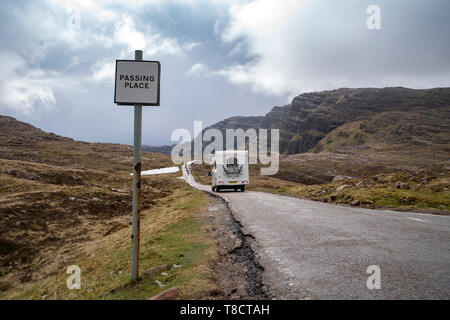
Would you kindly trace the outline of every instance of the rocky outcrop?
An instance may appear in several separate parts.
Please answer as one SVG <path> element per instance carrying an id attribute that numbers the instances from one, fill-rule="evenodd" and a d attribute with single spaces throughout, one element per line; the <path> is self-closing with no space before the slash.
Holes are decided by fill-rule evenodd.
<path id="1" fill-rule="evenodd" d="M 303 153 L 308 151 L 321 152 L 320 148 L 314 149 L 329 133 L 345 124 L 357 121 L 377 120 L 376 126 L 378 129 L 383 128 L 383 117 L 373 118 L 377 115 L 390 112 L 399 112 L 405 115 L 420 115 L 414 118 L 416 122 L 408 125 L 420 127 L 422 119 L 429 121 L 428 115 L 432 114 L 436 118 L 446 117 L 450 108 L 450 88 L 439 88 L 423 90 L 417 90 L 399 87 L 392 88 L 369 88 L 353 89 L 345 88 L 329 91 L 305 93 L 295 97 L 289 105 L 275 107 L 266 115 L 262 117 L 232 117 L 219 122 L 209 127 L 218 129 L 225 135 L 225 129 L 272 128 L 280 128 L 280 153 L 291 154 Z M 363 144 L 364 140 L 355 139 L 353 143 Z M 449 130 L 444 124 L 438 130 Z M 370 129 L 370 123 L 364 124 Z M 417 130 L 409 128 L 409 131 Z M 432 133 L 427 131 L 426 135 Z"/>

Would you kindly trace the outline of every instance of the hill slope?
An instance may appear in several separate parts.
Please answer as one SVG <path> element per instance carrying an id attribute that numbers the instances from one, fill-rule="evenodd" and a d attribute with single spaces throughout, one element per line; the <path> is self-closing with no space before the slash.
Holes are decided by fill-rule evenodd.
<path id="1" fill-rule="evenodd" d="M 275 176 L 259 176 L 259 166 L 251 166 L 251 189 L 299 196 L 327 202 L 360 205 L 372 208 L 383 207 L 405 210 L 422 210 L 428 212 L 448 214 L 450 209 L 450 116 L 450 88 L 440 88 L 424 90 L 397 88 L 342 89 L 302 94 L 294 98 L 291 104 L 273 108 L 265 117 L 234 117 L 226 119 L 211 126 L 225 133 L 225 129 L 276 128 L 280 130 L 280 168 Z M 199 180 L 209 184 L 210 179 L 207 175 L 208 167 L 198 165 L 193 168 Z"/>
<path id="2" fill-rule="evenodd" d="M 86 248 L 92 249 L 94 245 L 89 244 L 127 227 L 131 210 L 131 190 L 132 150 L 130 146 L 115 144 L 91 143 L 82 142 L 45 132 L 28 124 L 10 117 L 0 116 L 0 292 L 52 275 L 67 267 L 69 261 L 88 254 Z M 144 189 L 142 203 L 143 210 L 152 207 L 158 199 L 164 199 L 184 186 L 172 184 L 169 177 L 144 177 Z M 168 156 L 144 152 L 142 157 L 144 170 L 173 165 Z"/>
<path id="3" fill-rule="evenodd" d="M 209 127 L 221 130 L 224 134 L 224 129 L 251 128 L 280 128 L 280 153 L 289 154 L 295 154 L 307 152 L 338 151 L 341 147 L 352 146 L 361 146 L 372 147 L 371 142 L 378 141 L 381 136 L 384 142 L 403 146 L 408 149 L 416 149 L 419 145 L 428 148 L 437 148 L 439 153 L 448 152 L 450 129 L 448 122 L 450 111 L 450 88 L 440 88 L 424 90 L 417 90 L 397 87 L 380 89 L 374 88 L 352 89 L 344 88 L 330 91 L 305 93 L 295 97 L 289 105 L 273 108 L 265 117 L 236 117 L 228 118 Z M 387 132 L 383 130 L 387 125 L 391 129 Z M 356 121 L 365 121 L 360 123 Z"/>

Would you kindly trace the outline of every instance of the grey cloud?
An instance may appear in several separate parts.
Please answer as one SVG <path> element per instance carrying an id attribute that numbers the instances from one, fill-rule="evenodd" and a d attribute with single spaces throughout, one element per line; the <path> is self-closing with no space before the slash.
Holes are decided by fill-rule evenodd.
<path id="1" fill-rule="evenodd" d="M 184 54 L 167 54 L 146 50 L 143 57 L 162 62 L 161 107 L 149 107 L 144 110 L 144 144 L 169 144 L 171 131 L 181 127 L 192 130 L 193 120 L 203 120 L 205 126 L 233 115 L 264 115 L 272 106 L 286 103 L 289 97 L 305 91 L 329 89 L 345 86 L 377 86 L 398 85 L 418 87 L 448 86 L 450 77 L 450 45 L 447 39 L 450 32 L 450 24 L 447 17 L 450 7 L 448 0 L 423 1 L 419 0 L 304 0 L 284 18 L 266 30 L 249 31 L 244 29 L 239 36 L 227 42 L 221 36 L 233 22 L 227 2 L 187 2 L 172 1 L 140 6 L 129 6 L 117 3 L 106 6 L 117 14 L 116 20 L 101 20 L 89 11 L 81 11 L 81 29 L 75 34 L 68 33 L 66 23 L 69 14 L 63 7 L 54 5 L 52 1 L 1 1 L 0 6 L 0 50 L 9 53 L 23 63 L 11 73 L 18 82 L 28 80 L 32 85 L 42 89 L 42 93 L 30 93 L 30 104 L 37 106 L 35 115 L 20 113 L 20 102 L 0 100 L 0 114 L 12 115 L 50 131 L 82 140 L 131 143 L 132 121 L 132 107 L 118 107 L 113 104 L 113 85 L 107 77 L 95 82 L 93 71 L 103 63 L 113 63 L 116 58 L 133 58 L 133 46 L 118 42 L 114 37 L 117 23 L 125 13 L 134 21 L 136 30 L 147 36 L 159 34 L 161 39 L 172 39 Z M 382 30 L 372 32 L 366 28 L 366 7 L 371 4 L 379 4 L 382 14 Z M 195 63 L 205 66 L 196 76 L 188 72 Z M 255 12 L 250 19 L 261 19 L 262 27 L 267 19 Z M 0 61 L 0 71 L 7 67 L 12 58 Z M 0 79 L 0 90 L 6 90 L 5 81 Z M 191 43 L 201 43 L 201 46 L 189 48 Z M 221 21 L 215 31 L 216 21 Z"/>

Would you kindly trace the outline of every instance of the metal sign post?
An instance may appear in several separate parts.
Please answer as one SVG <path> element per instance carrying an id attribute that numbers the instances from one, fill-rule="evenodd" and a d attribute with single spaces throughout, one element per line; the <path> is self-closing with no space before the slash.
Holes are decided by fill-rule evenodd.
<path id="1" fill-rule="evenodd" d="M 134 140 L 133 163 L 133 192 L 132 215 L 132 228 L 131 281 L 136 280 L 139 276 L 140 228 L 141 188 L 141 148 L 142 126 L 142 106 L 159 106 L 160 102 L 160 63 L 157 61 L 143 61 L 143 51 L 135 50 L 135 60 L 116 60 L 115 91 L 114 98 L 114 102 L 119 105 L 134 105 Z"/>
<path id="2" fill-rule="evenodd" d="M 140 231 L 140 218 L 141 196 L 141 147 L 142 125 L 142 105 L 136 104 L 134 107 L 134 141 L 133 164 L 133 194 L 132 217 L 132 251 L 131 274 L 131 280 L 136 280 L 139 276 L 139 265 Z M 135 50 L 135 61 L 143 61 L 143 51 L 139 50 Z"/>

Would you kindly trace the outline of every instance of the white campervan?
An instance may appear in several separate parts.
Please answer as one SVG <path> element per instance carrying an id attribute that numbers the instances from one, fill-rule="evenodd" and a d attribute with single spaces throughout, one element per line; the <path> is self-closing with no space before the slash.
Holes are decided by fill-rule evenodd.
<path id="1" fill-rule="evenodd" d="M 249 182 L 248 151 L 240 150 L 236 151 L 234 150 L 229 150 L 225 151 L 216 151 L 212 158 L 211 162 L 212 190 L 215 191 L 219 191 L 222 189 L 231 189 L 245 191 L 245 187 Z"/>

